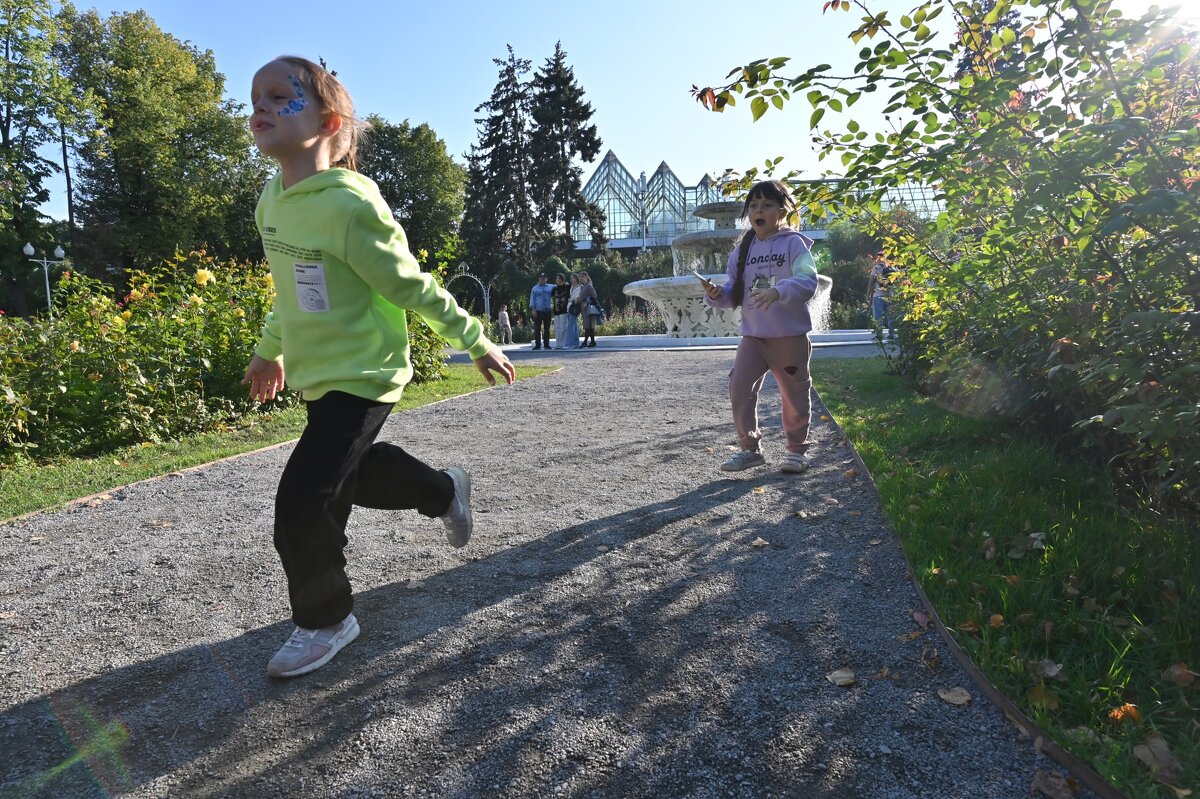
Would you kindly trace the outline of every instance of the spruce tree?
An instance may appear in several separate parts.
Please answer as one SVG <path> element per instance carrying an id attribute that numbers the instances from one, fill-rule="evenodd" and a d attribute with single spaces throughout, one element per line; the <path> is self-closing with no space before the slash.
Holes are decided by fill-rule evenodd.
<path id="1" fill-rule="evenodd" d="M 530 150 L 532 154 L 532 171 L 530 177 L 530 194 L 536 207 L 539 232 L 543 239 L 558 240 L 551 250 L 573 251 L 572 225 L 582 217 L 588 222 L 594 246 L 598 249 L 605 245 L 603 211 L 586 200 L 582 194 L 581 167 L 576 165 L 575 158 L 589 163 L 597 157 L 601 144 L 595 125 L 590 123 L 593 112 L 591 104 L 584 101 L 584 89 L 578 84 L 559 41 L 554 53 L 532 79 Z"/>
<path id="2" fill-rule="evenodd" d="M 532 253 L 537 234 L 529 192 L 531 165 L 530 136 L 530 87 L 524 76 L 530 69 L 531 61 L 516 58 L 510 44 L 507 59 L 493 59 L 500 69 L 499 79 L 489 100 L 474 109 L 487 115 L 476 119 L 480 138 L 468 157 L 468 183 L 464 230 L 470 261 L 484 274 L 494 274 L 503 260 L 514 260 L 525 266 L 532 264 Z"/>

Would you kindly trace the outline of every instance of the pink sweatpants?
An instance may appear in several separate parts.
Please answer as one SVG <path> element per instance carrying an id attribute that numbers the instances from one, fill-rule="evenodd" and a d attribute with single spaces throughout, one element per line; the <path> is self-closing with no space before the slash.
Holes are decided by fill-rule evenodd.
<path id="1" fill-rule="evenodd" d="M 808 436 L 811 404 L 810 393 L 812 383 L 810 372 L 811 344 L 807 335 L 790 337 L 768 338 L 742 336 L 730 376 L 729 390 L 735 427 L 740 448 L 747 450 L 758 450 L 761 436 L 758 421 L 758 398 L 766 373 L 770 371 L 778 384 L 782 400 L 782 418 L 788 452 L 805 452 L 809 446 Z"/>

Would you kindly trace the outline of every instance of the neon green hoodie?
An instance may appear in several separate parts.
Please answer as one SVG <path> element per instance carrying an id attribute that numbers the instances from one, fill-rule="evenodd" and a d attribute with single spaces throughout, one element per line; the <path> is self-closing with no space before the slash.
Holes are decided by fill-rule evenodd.
<path id="1" fill-rule="evenodd" d="M 473 359 L 483 356 L 490 347 L 479 321 L 468 315 L 431 275 L 422 272 L 408 248 L 403 229 L 396 223 L 373 181 L 352 171 L 336 168 L 318 173 L 285 190 L 278 174 L 265 187 L 256 209 L 256 220 L 275 286 L 274 308 L 268 315 L 255 353 L 266 359 L 283 361 L 287 383 L 309 401 L 335 390 L 377 401 L 396 402 L 411 378 L 406 310 L 414 311 L 453 346 L 466 351 Z"/>

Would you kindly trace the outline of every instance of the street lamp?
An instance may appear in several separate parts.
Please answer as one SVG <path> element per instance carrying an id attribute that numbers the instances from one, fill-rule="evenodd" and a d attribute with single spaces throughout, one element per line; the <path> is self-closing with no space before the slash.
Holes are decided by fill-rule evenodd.
<path id="1" fill-rule="evenodd" d="M 26 243 L 23 248 L 23 253 L 30 261 L 41 265 L 44 273 L 45 285 L 48 313 L 51 319 L 53 316 L 50 284 L 48 273 L 48 268 L 50 264 L 56 264 L 61 263 L 65 256 L 65 253 L 61 246 L 56 245 L 53 254 L 55 260 L 47 259 L 37 259 L 32 257 L 36 251 L 30 243 Z"/>

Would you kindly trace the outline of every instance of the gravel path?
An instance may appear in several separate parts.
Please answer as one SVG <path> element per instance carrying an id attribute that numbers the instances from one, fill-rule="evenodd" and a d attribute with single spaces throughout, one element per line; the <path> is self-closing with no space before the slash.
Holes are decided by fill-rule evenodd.
<path id="1" fill-rule="evenodd" d="M 111 492 L 100 499 L 0 527 L 0 797 L 737 797 L 972 797 L 1023 797 L 1037 769 L 1052 769 L 977 691 L 934 635 L 905 640 L 918 604 L 897 542 L 869 485 L 839 429 L 814 406 L 815 465 L 801 478 L 762 468 L 730 477 L 715 469 L 734 441 L 724 382 L 731 351 L 542 354 L 559 372 L 393 416 L 383 434 L 437 466 L 465 464 L 474 478 L 475 538 L 463 551 L 445 545 L 440 523 L 416 515 L 357 510 L 351 520 L 349 559 L 363 634 L 324 670 L 280 683 L 265 678 L 265 662 L 290 632 L 284 581 L 270 539 L 273 494 L 289 445 Z M 781 452 L 778 395 L 770 381 L 763 404 L 771 455 Z M 962 686 L 974 697 L 965 707 L 943 702 L 937 689 Z M 857 673 L 856 685 L 837 688 L 825 676 L 844 667 Z M 937 667 L 928 667 L 931 646 L 943 650 Z"/>

